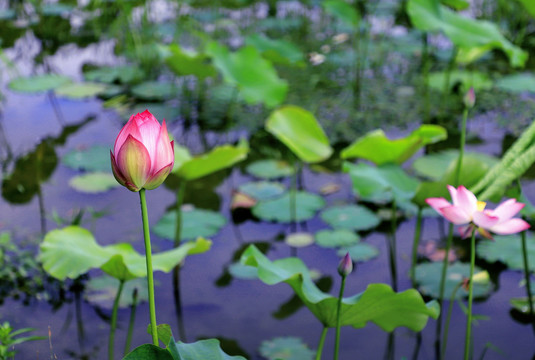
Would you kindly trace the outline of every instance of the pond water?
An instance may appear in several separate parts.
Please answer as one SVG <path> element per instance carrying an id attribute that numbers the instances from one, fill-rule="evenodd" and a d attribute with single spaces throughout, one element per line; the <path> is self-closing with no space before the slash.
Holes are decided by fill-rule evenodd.
<path id="1" fill-rule="evenodd" d="M 189 343 L 202 338 L 220 338 L 226 352 L 245 355 L 248 359 L 263 359 L 258 350 L 263 341 L 283 336 L 298 337 L 313 350 L 317 347 L 322 326 L 305 307 L 296 305 L 293 291 L 285 284 L 269 286 L 258 280 L 233 278 L 227 270 L 239 252 L 249 243 L 262 244 L 271 260 L 297 255 L 309 268 L 329 277 L 330 294 L 336 294 L 341 281 L 336 272 L 340 257 L 335 250 L 312 245 L 294 250 L 283 241 L 285 235 L 295 230 L 314 233 L 329 226 L 316 214 L 313 218 L 294 226 L 261 221 L 246 211 L 232 212 L 232 194 L 239 186 L 256 179 L 241 164 L 192 184 L 187 189 L 184 211 L 192 206 L 214 210 L 222 214 L 227 223 L 211 238 L 213 245 L 207 253 L 188 256 L 180 273 L 182 308 L 186 339 Z M 71 179 L 83 172 L 66 165 L 63 159 L 74 150 L 83 150 L 99 144 L 110 149 L 125 120 L 119 111 L 105 107 L 103 99 L 68 100 L 49 93 L 29 95 L 9 90 L 6 79 L 3 84 L 3 107 L 0 125 L 5 141 L 1 136 L 2 178 L 4 183 L 15 167 L 16 161 L 31 153 L 42 143 L 57 156 L 46 181 L 37 189 L 16 187 L 0 201 L 0 232 L 9 232 L 17 245 L 35 255 L 44 232 L 67 225 L 57 223 L 57 218 L 73 219 L 79 209 L 86 209 L 80 224 L 91 230 L 100 245 L 128 242 L 139 252 L 144 252 L 138 195 L 119 187 L 95 195 L 77 191 L 70 184 Z M 46 336 L 48 340 L 35 341 L 16 346 L 16 359 L 105 359 L 108 347 L 110 309 L 78 289 L 91 279 L 103 275 L 101 270 L 92 270 L 79 281 L 68 280 L 63 286 L 48 278 L 26 299 L 23 291 L 19 292 L 21 299 L 2 293 L 0 321 L 8 321 L 14 329 L 29 327 L 35 329 L 31 334 Z M 476 264 L 490 271 L 493 289 L 490 296 L 475 302 L 473 313 L 490 317 L 478 320 L 473 330 L 474 358 L 495 359 L 535 359 L 534 334 L 526 318 L 511 309 L 510 298 L 525 296 L 525 288 L 519 286 L 523 273 L 478 259 Z M 434 359 L 436 321 L 431 319 L 420 335 L 402 327 L 389 334 L 372 324 L 360 329 L 343 327 L 340 359 Z M 169 129 L 177 142 L 197 153 L 220 144 L 235 142 L 242 136 L 263 138 L 253 144 L 255 156 L 260 157 L 264 148 L 284 154 L 283 146 L 273 138 L 248 132 L 249 127 L 238 127 L 220 132 L 205 130 L 180 120 L 169 123 Z M 369 283 L 391 283 L 388 254 L 389 221 L 384 220 L 376 231 L 365 233 L 362 240 L 377 248 L 380 254 L 371 260 L 359 262 L 347 281 L 345 294 L 349 296 L 364 291 Z M 90 60 L 98 64 L 114 64 L 123 60 L 113 55 L 114 42 L 103 41 L 83 49 L 68 46 L 49 58 L 47 66 L 75 79 L 82 79 L 81 66 Z M 303 189 L 319 195 L 325 186 L 336 184 L 337 191 L 323 196 L 327 206 L 355 201 L 349 174 L 318 172 L 305 165 L 301 181 Z M 500 156 L 507 131 L 496 120 L 497 108 L 469 120 L 469 133 L 478 135 L 481 141 L 468 144 L 468 150 Z M 402 291 L 413 287 L 409 277 L 415 222 L 412 217 L 400 222 L 397 231 L 398 290 Z M 171 325 L 176 338 L 178 332 L 171 276 L 158 271 L 155 275 L 157 321 Z M 176 192 L 167 186 L 147 192 L 150 224 L 154 227 L 165 213 L 176 205 Z M 462 359 L 466 317 L 459 305 L 454 304 L 447 353 L 447 359 Z M 34 72 L 33 60 L 27 56 L 36 47 L 32 39 L 26 39 L 7 52 L 7 56 L 17 60 L 17 70 L 25 76 Z M 149 342 L 146 326 L 149 322 L 148 303 L 142 302 L 137 308 L 132 347 Z M 422 234 L 422 244 L 442 244 L 445 223 L 436 217 L 425 218 Z M 119 310 L 116 340 L 116 359 L 121 357 L 131 311 L 125 307 Z M 385 130 L 390 137 L 407 135 L 416 125 L 416 121 L 402 120 Z M 173 242 L 152 233 L 153 252 L 170 250 Z M 334 331 L 330 330 L 323 353 L 325 359 L 330 359 L 334 345 Z M 23 204 L 13 200 L 17 190 L 30 198 Z M 533 198 L 533 183 L 527 179 L 524 184 L 528 198 Z M 92 220 L 89 208 L 95 211 L 105 210 L 105 215 Z M 336 128 L 336 120 L 328 116 L 325 128 Z M 262 119 L 262 111 L 252 106 L 250 114 Z M 467 249 L 467 242 L 457 241 L 458 253 Z M 24 278 L 24 285 L 32 284 L 32 273 Z M 37 175 L 30 170 L 25 173 L 25 181 Z M 359 132 L 364 133 L 371 125 L 365 122 Z M 284 177 L 281 182 L 290 187 L 292 180 Z M 456 131 L 451 124 L 447 131 L 455 135 Z M 276 319 L 274 313 L 285 314 Z M 255 158 L 244 161 L 249 165 Z"/>

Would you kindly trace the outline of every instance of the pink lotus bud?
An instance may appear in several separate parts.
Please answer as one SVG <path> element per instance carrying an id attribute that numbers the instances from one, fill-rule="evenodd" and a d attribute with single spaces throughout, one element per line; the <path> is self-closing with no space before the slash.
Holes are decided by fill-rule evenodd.
<path id="1" fill-rule="evenodd" d="M 338 272 L 340 275 L 344 277 L 350 274 L 353 270 L 353 263 L 348 251 L 342 259 L 339 264 L 338 268 Z"/>
<path id="2" fill-rule="evenodd" d="M 160 125 L 158 120 L 146 109 L 142 114 L 132 115 L 129 120 L 119 133 L 115 142 L 113 153 L 110 150 L 112 170 L 117 181 L 131 191 L 138 191 L 144 188 L 148 190 L 155 189 L 164 181 L 173 168 L 174 162 L 174 150 L 173 143 L 169 138 L 165 121 Z"/>
<path id="3" fill-rule="evenodd" d="M 476 99 L 475 94 L 473 87 L 471 87 L 467 93 L 465 95 L 463 99 L 464 104 L 466 108 L 470 109 L 474 107 Z"/>

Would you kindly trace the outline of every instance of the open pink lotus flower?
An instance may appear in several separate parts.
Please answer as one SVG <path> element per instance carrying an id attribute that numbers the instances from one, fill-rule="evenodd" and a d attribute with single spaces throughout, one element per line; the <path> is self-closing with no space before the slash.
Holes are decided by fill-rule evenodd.
<path id="1" fill-rule="evenodd" d="M 116 139 L 113 152 L 110 151 L 112 170 L 115 177 L 118 182 L 132 191 L 138 191 L 144 188 L 148 190 L 155 189 L 164 181 L 173 168 L 174 162 L 174 151 L 173 142 L 170 141 L 165 121 L 160 125 L 158 120 L 146 109 L 142 114 L 132 115 L 127 123 L 121 130 Z"/>
<path id="2" fill-rule="evenodd" d="M 501 235 L 517 233 L 527 229 L 531 226 L 522 219 L 512 218 L 526 205 L 513 199 L 506 200 L 493 210 L 485 209 L 486 203 L 478 200 L 474 194 L 461 185 L 456 190 L 453 186 L 448 185 L 453 204 L 449 203 L 445 198 L 430 198 L 426 199 L 426 203 L 449 221 L 456 225 L 462 225 L 459 229 L 462 237 L 465 238 L 470 236 L 473 229 L 476 228 L 484 236 L 488 238 L 492 238 L 490 232 Z"/>

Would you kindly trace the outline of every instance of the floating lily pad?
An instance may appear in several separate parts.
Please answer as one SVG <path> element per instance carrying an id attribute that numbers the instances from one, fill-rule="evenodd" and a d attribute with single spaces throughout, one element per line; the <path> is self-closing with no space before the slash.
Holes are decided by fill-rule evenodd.
<path id="1" fill-rule="evenodd" d="M 315 351 L 311 350 L 300 338 L 292 337 L 278 337 L 271 340 L 262 341 L 259 351 L 264 358 L 271 360 L 301 360 L 314 359 Z"/>
<path id="2" fill-rule="evenodd" d="M 107 86 L 103 84 L 95 83 L 67 83 L 55 89 L 55 93 L 60 96 L 69 98 L 74 99 L 81 99 L 95 96 L 106 90 Z"/>
<path id="3" fill-rule="evenodd" d="M 300 232 L 298 233 L 294 233 L 287 235 L 285 239 L 285 243 L 290 246 L 298 248 L 308 246 L 314 243 L 314 237 L 309 233 Z"/>
<path id="4" fill-rule="evenodd" d="M 340 249 L 337 254 L 340 256 L 344 256 L 348 252 L 351 258 L 355 262 L 364 262 L 373 259 L 379 255 L 379 250 L 375 247 L 369 244 L 362 242 L 361 242 L 349 247 Z"/>
<path id="5" fill-rule="evenodd" d="M 530 313 L 530 303 L 528 297 L 522 297 L 520 298 L 511 298 L 510 301 L 510 305 L 515 309 L 521 312 L 521 313 L 529 315 Z M 532 296 L 532 303 L 534 303 L 535 305 L 535 296 Z"/>
<path id="6" fill-rule="evenodd" d="M 86 284 L 86 288 L 84 294 L 86 300 L 91 303 L 107 309 L 112 309 L 114 300 L 117 294 L 118 288 L 120 282 L 118 279 L 104 275 L 106 276 L 92 277 Z M 137 303 L 148 301 L 148 290 L 146 278 L 138 278 L 125 282 L 119 301 L 119 307 L 123 308 L 131 306 L 133 301 L 133 293 L 134 289 L 137 289 Z"/>
<path id="7" fill-rule="evenodd" d="M 226 219 L 219 213 L 214 211 L 202 209 L 192 209 L 190 210 L 182 210 L 181 240 L 193 239 L 199 237 L 210 237 L 218 233 L 222 227 L 226 224 Z M 175 236 L 176 226 L 176 209 L 165 213 L 153 228 L 154 233 L 161 237 L 168 239 L 173 240 Z"/>
<path id="8" fill-rule="evenodd" d="M 37 75 L 28 77 L 20 77 L 16 78 L 9 83 L 9 88 L 14 91 L 24 92 L 31 93 L 36 93 L 43 92 L 55 89 L 63 85 L 71 82 L 70 78 L 66 76 L 53 74 L 45 74 L 41 75 Z"/>
<path id="9" fill-rule="evenodd" d="M 284 185 L 275 182 L 261 181 L 256 182 L 249 182 L 241 185 L 238 189 L 240 192 L 245 194 L 258 201 L 266 200 L 274 198 L 279 196 L 283 194 L 285 190 Z"/>
<path id="10" fill-rule="evenodd" d="M 528 73 L 524 73 L 520 74 L 515 74 L 503 77 L 499 79 L 496 83 L 496 87 L 511 92 L 515 93 L 528 92 L 535 92 L 535 75 Z"/>
<path id="11" fill-rule="evenodd" d="M 92 193 L 92 194 L 104 192 L 116 187 L 120 186 L 120 185 L 111 173 L 97 172 L 93 172 L 73 177 L 69 182 L 69 185 L 78 191 L 86 193 Z"/>
<path id="12" fill-rule="evenodd" d="M 503 263 L 511 269 L 518 270 L 524 270 L 521 237 L 518 235 L 508 235 L 506 236 L 494 236 L 494 240 L 483 240 L 478 243 L 477 248 L 477 254 L 488 262 L 493 263 L 498 261 Z M 528 262 L 532 271 L 535 270 L 535 237 L 529 235 L 526 239 Z"/>
<path id="13" fill-rule="evenodd" d="M 461 93 L 467 92 L 472 87 L 475 91 L 489 90 L 493 87 L 493 83 L 489 76 L 483 73 L 478 72 L 458 71 L 452 71 L 449 76 L 449 88 L 452 89 L 459 83 L 461 87 L 460 89 Z M 438 72 L 429 74 L 429 86 L 433 89 L 439 92 L 443 92 L 447 76 L 448 76 L 446 72 Z"/>
<path id="14" fill-rule="evenodd" d="M 258 276 L 258 271 L 256 267 L 249 266 L 242 264 L 238 262 L 239 263 L 235 263 L 231 264 L 228 268 L 228 272 L 235 278 L 240 279 L 256 279 Z"/>
<path id="15" fill-rule="evenodd" d="M 334 206 L 327 209 L 321 213 L 321 219 L 335 229 L 367 230 L 376 227 L 380 222 L 379 218 L 370 210 L 364 206 L 356 205 L 343 205 L 341 206 Z"/>
<path id="16" fill-rule="evenodd" d="M 144 72 L 138 66 L 130 65 L 120 65 L 122 66 L 103 67 L 85 72 L 84 75 L 85 79 L 89 81 L 94 81 L 108 83 L 112 83 L 117 81 L 123 84 L 135 82 L 142 80 L 145 76 Z"/>
<path id="17" fill-rule="evenodd" d="M 75 149 L 66 154 L 62 159 L 63 164 L 71 168 L 89 171 L 108 171 L 111 169 L 110 160 L 110 146 L 96 145 L 83 149 Z"/>
<path id="18" fill-rule="evenodd" d="M 420 291 L 424 294 L 435 298 L 439 298 L 441 273 L 443 264 L 442 262 L 434 262 L 430 263 L 424 263 L 416 265 L 415 274 L 416 282 Z M 451 298 L 454 289 L 465 279 L 469 277 L 470 271 L 470 265 L 466 263 L 455 262 L 448 266 L 445 283 L 444 297 L 447 299 Z M 490 282 L 484 283 L 474 282 L 473 289 L 474 297 L 479 298 L 488 296 L 492 290 L 492 286 Z M 457 290 L 456 298 L 463 298 L 468 296 L 468 291 L 462 287 Z M 474 273 L 483 272 L 477 265 L 474 269 Z"/>
<path id="19" fill-rule="evenodd" d="M 258 49 L 262 54 L 263 57 L 275 63 L 290 64 L 296 64 L 303 63 L 304 59 L 303 53 L 298 49 L 294 43 L 293 43 L 278 39 L 271 39 L 259 34 L 254 34 L 246 37 L 246 44 L 251 45 Z"/>
<path id="20" fill-rule="evenodd" d="M 346 247 L 354 245 L 360 241 L 359 235 L 353 231 L 345 229 L 341 229 L 335 230 L 323 229 L 325 230 L 318 231 L 315 235 L 315 240 L 318 245 L 324 247 L 332 248 L 341 247 Z"/>
<path id="21" fill-rule="evenodd" d="M 262 160 L 256 161 L 248 165 L 246 169 L 246 172 L 256 177 L 264 179 L 273 179 L 290 176 L 294 174 L 294 168 L 286 162 L 281 160 L 276 160 Z"/>
<path id="22" fill-rule="evenodd" d="M 296 193 L 291 191 L 278 198 L 259 202 L 253 207 L 252 212 L 255 216 L 263 220 L 285 223 L 289 223 L 293 221 L 303 221 L 312 218 L 316 213 L 318 211 L 325 206 L 325 202 L 323 198 L 315 194 L 309 193 L 310 192 L 299 191 Z M 291 201 L 294 201 L 295 198 L 295 217 L 294 219 L 291 209 Z"/>
<path id="23" fill-rule="evenodd" d="M 177 94 L 178 90 L 176 85 L 172 83 L 163 82 L 155 81 L 148 81 L 137 85 L 132 88 L 131 91 L 134 96 L 140 99 L 147 100 L 166 100 L 171 98 Z"/>

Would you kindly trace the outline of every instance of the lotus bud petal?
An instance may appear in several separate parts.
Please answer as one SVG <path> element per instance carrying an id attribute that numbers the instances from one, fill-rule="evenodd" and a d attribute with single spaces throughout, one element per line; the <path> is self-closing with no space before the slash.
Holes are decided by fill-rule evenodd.
<path id="1" fill-rule="evenodd" d="M 173 168 L 174 162 L 174 150 L 173 143 L 170 139 L 164 119 L 161 126 L 158 120 L 146 109 L 144 113 L 133 114 L 117 136 L 111 158 L 112 171 L 117 181 L 131 191 L 138 191 L 142 189 L 152 190 L 161 185 Z"/>
<path id="2" fill-rule="evenodd" d="M 464 104 L 467 109 L 470 109 L 474 107 L 476 99 L 475 93 L 473 87 L 471 87 L 467 93 L 465 95 L 463 99 Z"/>
<path id="3" fill-rule="evenodd" d="M 341 260 L 338 267 L 338 273 L 343 277 L 344 277 L 350 274 L 353 270 L 353 263 L 351 258 L 348 252 Z"/>

